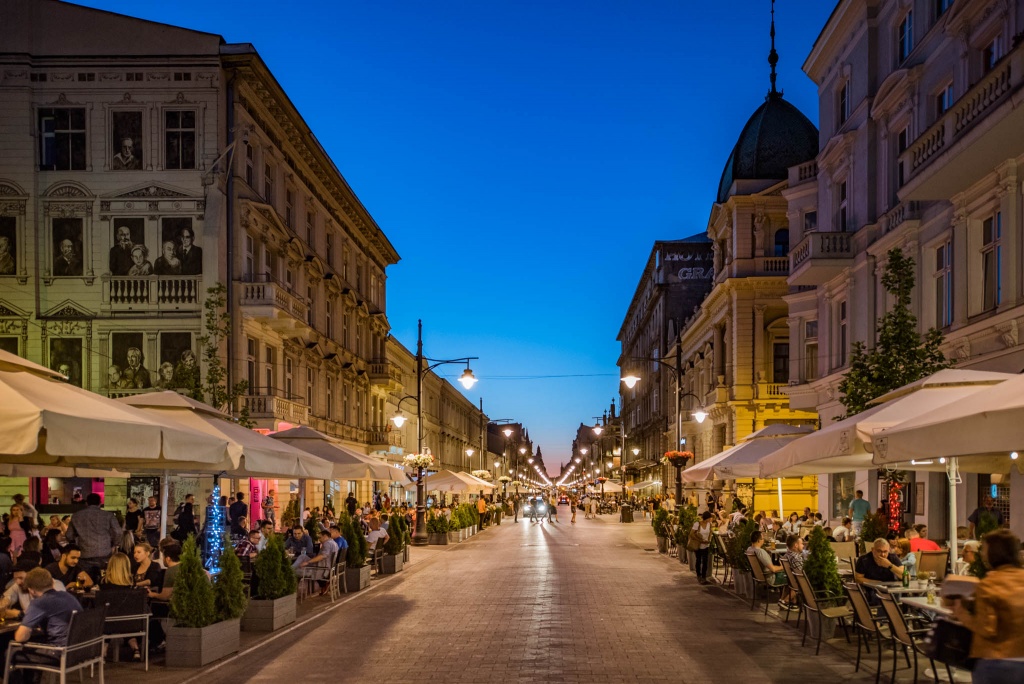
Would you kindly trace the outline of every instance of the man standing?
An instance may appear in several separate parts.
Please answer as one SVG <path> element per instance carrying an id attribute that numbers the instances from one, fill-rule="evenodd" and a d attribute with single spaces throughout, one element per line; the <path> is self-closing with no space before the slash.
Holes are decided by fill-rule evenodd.
<path id="1" fill-rule="evenodd" d="M 143 529 L 147 542 L 152 548 L 157 549 L 161 535 L 160 525 L 161 519 L 161 509 L 155 496 L 148 497 L 148 505 L 143 510 Z"/>
<path id="2" fill-rule="evenodd" d="M 86 498 L 87 507 L 72 514 L 65 537 L 69 542 L 78 544 L 81 549 L 81 566 L 95 581 L 101 568 L 105 567 L 114 547 L 120 542 L 121 529 L 114 514 L 100 509 L 101 501 L 99 494 L 91 492 Z"/>
<path id="3" fill-rule="evenodd" d="M 518 523 L 518 514 L 520 510 L 520 499 L 518 494 L 513 494 L 512 499 L 512 504 L 514 516 L 514 523 Z"/>
<path id="4" fill-rule="evenodd" d="M 116 244 L 109 250 L 109 268 L 111 275 L 118 276 L 123 276 L 127 275 L 133 264 L 131 253 L 133 245 L 130 228 L 125 225 L 116 227 Z"/>
<path id="5" fill-rule="evenodd" d="M 358 506 L 358 502 L 353 492 L 350 492 L 345 500 L 346 509 L 350 517 L 354 517 L 356 514 L 356 510 Z"/>
<path id="6" fill-rule="evenodd" d="M 972 539 L 978 539 L 980 535 L 1002 526 L 1004 522 L 1002 512 L 994 508 L 992 497 L 986 494 L 982 500 L 982 505 L 976 509 L 968 518 L 969 526 L 969 537 Z"/>
<path id="7" fill-rule="evenodd" d="M 245 536 L 247 527 L 248 506 L 244 502 L 244 493 L 238 492 L 236 495 L 236 500 L 229 506 L 229 517 L 231 528 L 231 534 L 235 536 Z"/>
<path id="8" fill-rule="evenodd" d="M 182 275 L 202 275 L 202 249 L 194 244 L 194 234 L 191 228 L 183 228 L 180 235 L 181 263 L 181 271 Z"/>
<path id="9" fill-rule="evenodd" d="M 184 502 L 178 508 L 175 522 L 177 527 L 177 535 L 179 542 L 183 542 L 189 535 L 198 536 L 199 531 L 196 525 L 194 506 L 194 495 L 190 493 L 186 495 Z"/>
<path id="10" fill-rule="evenodd" d="M 552 515 L 554 515 L 554 522 L 558 522 L 557 515 L 558 499 L 556 494 L 553 491 L 548 498 L 548 523 L 552 522 Z"/>
<path id="11" fill-rule="evenodd" d="M 64 591 L 56 591 L 53 577 L 44 568 L 36 568 L 27 573 L 24 583 L 32 599 L 14 636 L 14 642 L 25 643 L 33 636 L 34 630 L 39 629 L 43 632 L 47 644 L 55 646 L 63 646 L 67 644 L 69 624 L 73 613 L 82 610 L 82 606 L 75 597 Z M 26 662 L 29 654 L 19 653 L 15 655 L 14 663 Z"/>
<path id="12" fill-rule="evenodd" d="M 269 522 L 272 529 L 276 527 L 275 500 L 276 490 L 269 490 L 266 496 L 263 498 L 262 503 L 263 519 Z"/>
<path id="13" fill-rule="evenodd" d="M 848 510 L 848 516 L 852 521 L 852 528 L 855 535 L 859 537 L 866 514 L 870 512 L 871 506 L 869 502 L 863 498 L 863 490 L 856 490 L 855 495 L 855 499 L 852 501 Z"/>
<path id="14" fill-rule="evenodd" d="M 478 513 L 480 517 L 480 524 L 481 530 L 487 522 L 487 505 L 486 501 L 482 495 L 478 497 L 476 504 Z"/>

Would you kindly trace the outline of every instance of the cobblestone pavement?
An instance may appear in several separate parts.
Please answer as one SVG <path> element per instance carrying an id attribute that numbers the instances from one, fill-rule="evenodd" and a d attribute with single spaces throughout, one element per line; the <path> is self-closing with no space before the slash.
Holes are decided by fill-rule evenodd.
<path id="1" fill-rule="evenodd" d="M 558 524 L 504 523 L 452 548 L 439 552 L 325 615 L 223 663 L 203 673 L 180 670 L 175 681 L 286 682 L 730 682 L 870 681 L 874 678 L 863 670 L 855 675 L 848 648 L 842 653 L 826 645 L 818 658 L 811 648 L 801 648 L 799 632 L 718 587 L 702 588 L 676 559 L 658 555 L 649 525 L 639 521 L 631 525 L 619 524 L 610 516 L 570 524 L 565 506 Z"/>

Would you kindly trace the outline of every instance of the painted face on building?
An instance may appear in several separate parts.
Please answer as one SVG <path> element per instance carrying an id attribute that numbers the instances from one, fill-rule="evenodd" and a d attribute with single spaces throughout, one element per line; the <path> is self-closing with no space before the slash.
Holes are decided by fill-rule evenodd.
<path id="1" fill-rule="evenodd" d="M 120 226 L 117 230 L 117 242 L 120 247 L 127 250 L 131 248 L 132 244 L 132 240 L 129 227 L 127 226 Z"/>
<path id="2" fill-rule="evenodd" d="M 73 243 L 68 239 L 64 239 L 60 244 L 61 253 L 64 258 L 70 261 L 73 256 Z"/>
<path id="3" fill-rule="evenodd" d="M 193 235 L 192 230 L 186 229 L 181 232 L 181 238 L 182 248 L 184 252 L 190 250 L 193 243 Z"/>
<path id="4" fill-rule="evenodd" d="M 141 351 L 139 349 L 132 347 L 127 352 L 127 359 L 129 367 L 133 369 L 137 369 L 140 367 L 142 359 Z"/>
<path id="5" fill-rule="evenodd" d="M 196 358 L 194 354 L 191 350 L 187 350 L 182 353 L 181 361 L 183 365 L 187 368 L 193 368 L 196 364 Z"/>
<path id="6" fill-rule="evenodd" d="M 8 254 L 10 249 L 9 240 L 7 237 L 0 237 L 0 255 L 4 255 Z"/>
<path id="7" fill-rule="evenodd" d="M 71 373 L 71 369 L 68 363 L 62 363 L 58 365 L 57 372 L 66 377 L 70 377 Z"/>
<path id="8" fill-rule="evenodd" d="M 166 261 L 171 262 L 175 260 L 175 247 L 174 242 L 168 241 L 163 243 L 162 247 L 163 253 L 163 257 Z"/>
<path id="9" fill-rule="evenodd" d="M 122 141 L 121 154 L 123 158 L 127 159 L 133 157 L 133 142 L 132 138 L 124 138 Z"/>
<path id="10" fill-rule="evenodd" d="M 115 365 L 109 367 L 108 372 L 108 381 L 112 386 L 121 380 L 121 371 L 119 367 Z"/>
<path id="11" fill-rule="evenodd" d="M 137 246 L 131 250 L 131 258 L 133 262 L 136 266 L 141 266 L 145 259 L 144 251 L 141 247 Z"/>

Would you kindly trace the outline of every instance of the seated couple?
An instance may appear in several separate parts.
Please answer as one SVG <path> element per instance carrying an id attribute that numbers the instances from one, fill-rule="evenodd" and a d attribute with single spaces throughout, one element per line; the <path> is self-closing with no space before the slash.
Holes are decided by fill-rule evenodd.
<path id="1" fill-rule="evenodd" d="M 783 567 L 774 563 L 772 557 L 763 547 L 765 540 L 764 536 L 759 530 L 755 530 L 750 537 L 751 546 L 746 550 L 746 554 L 753 554 L 762 567 L 764 575 L 769 585 L 773 587 L 784 587 L 779 604 L 781 608 L 788 610 L 798 610 L 798 597 L 788 586 L 788 578 Z M 787 539 L 787 557 L 798 556 L 802 565 L 803 558 L 801 553 L 803 542 L 799 535 L 791 534 Z"/>

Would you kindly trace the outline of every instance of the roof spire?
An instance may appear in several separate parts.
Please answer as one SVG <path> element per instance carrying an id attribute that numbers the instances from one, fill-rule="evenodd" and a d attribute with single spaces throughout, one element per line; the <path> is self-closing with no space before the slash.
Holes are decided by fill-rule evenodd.
<path id="1" fill-rule="evenodd" d="M 779 97 L 783 94 L 776 89 L 776 66 L 779 60 L 778 54 L 775 48 L 775 37 L 774 8 L 775 0 L 771 0 L 771 24 L 770 28 L 771 46 L 770 52 L 768 57 L 768 61 L 770 66 L 770 75 L 771 89 L 769 93 L 769 97 Z"/>

